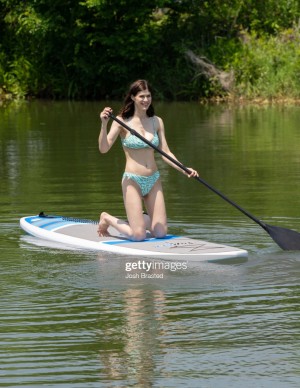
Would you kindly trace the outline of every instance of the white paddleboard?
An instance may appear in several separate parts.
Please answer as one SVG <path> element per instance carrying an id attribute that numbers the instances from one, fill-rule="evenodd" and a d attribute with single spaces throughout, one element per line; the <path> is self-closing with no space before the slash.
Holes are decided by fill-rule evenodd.
<path id="1" fill-rule="evenodd" d="M 247 257 L 248 254 L 246 250 L 224 245 L 212 243 L 187 237 L 179 236 L 168 234 L 165 238 L 159 239 L 150 237 L 141 242 L 134 242 L 125 238 L 114 229 L 110 227 L 108 230 L 111 236 L 107 237 L 99 237 L 97 231 L 97 223 L 92 221 L 60 216 L 47 216 L 43 215 L 29 216 L 20 219 L 20 227 L 29 234 L 44 240 L 53 241 L 69 246 L 91 250 L 104 251 L 120 255 L 158 258 L 171 260 L 176 259 L 200 261 L 213 261 L 227 259 Z"/>

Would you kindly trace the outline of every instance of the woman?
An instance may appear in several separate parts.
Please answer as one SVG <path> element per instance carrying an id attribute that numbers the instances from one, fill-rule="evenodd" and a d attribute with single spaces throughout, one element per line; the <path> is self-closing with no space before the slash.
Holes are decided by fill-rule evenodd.
<path id="1" fill-rule="evenodd" d="M 123 197 L 128 221 L 123 221 L 105 212 L 101 213 L 98 230 L 99 236 L 108 236 L 108 226 L 113 227 L 126 237 L 134 241 L 143 241 L 146 237 L 146 230 L 149 230 L 154 237 L 159 238 L 165 237 L 167 233 L 167 221 L 165 205 L 160 175 L 154 157 L 154 149 L 125 129 L 115 121 L 112 124 L 109 132 L 107 132 L 107 126 L 109 119 L 109 115 L 113 110 L 107 106 L 100 114 L 102 124 L 99 139 L 99 149 L 101 153 L 107 153 L 116 140 L 120 136 L 126 158 L 126 164 L 122 182 Z M 144 80 L 137 80 L 131 85 L 118 118 L 134 129 L 154 145 L 158 147 L 171 157 L 177 160 L 170 150 L 165 137 L 164 125 L 162 119 L 154 115 L 154 109 L 152 103 L 152 95 L 150 85 Z M 166 162 L 179 171 L 183 171 L 168 159 L 163 157 Z M 189 167 L 190 172 L 189 177 L 198 176 L 198 172 Z M 143 214 L 143 201 L 148 214 Z"/>

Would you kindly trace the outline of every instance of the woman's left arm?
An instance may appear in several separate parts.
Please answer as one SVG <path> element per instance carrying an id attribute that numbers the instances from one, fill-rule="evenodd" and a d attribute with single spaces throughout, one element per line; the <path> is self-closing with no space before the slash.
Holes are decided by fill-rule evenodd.
<path id="1" fill-rule="evenodd" d="M 166 139 L 164 125 L 163 121 L 160 117 L 156 116 L 156 118 L 158 121 L 158 128 L 157 130 L 160 141 L 160 143 L 159 148 L 172 158 L 179 162 L 180 163 L 173 153 L 170 150 Z M 182 169 L 167 158 L 164 156 L 162 156 L 163 160 L 171 166 L 179 171 L 183 172 L 183 173 L 189 177 L 198 177 L 199 175 L 197 171 L 192 168 L 188 167 L 187 168 L 190 172 L 190 174 L 187 173 Z"/>

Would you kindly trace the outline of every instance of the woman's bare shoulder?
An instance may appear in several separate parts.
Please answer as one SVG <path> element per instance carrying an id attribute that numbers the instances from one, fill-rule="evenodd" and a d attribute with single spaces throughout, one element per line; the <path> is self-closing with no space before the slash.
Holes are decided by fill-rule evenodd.
<path id="1" fill-rule="evenodd" d="M 162 130 L 164 129 L 164 125 L 163 121 L 161 117 L 154 115 L 156 116 L 153 116 L 155 121 L 156 127 L 157 130 L 160 131 L 158 130 Z"/>

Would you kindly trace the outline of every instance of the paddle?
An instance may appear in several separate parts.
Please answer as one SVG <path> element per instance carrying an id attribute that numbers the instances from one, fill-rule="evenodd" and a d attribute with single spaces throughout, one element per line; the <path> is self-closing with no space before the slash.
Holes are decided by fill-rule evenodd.
<path id="1" fill-rule="evenodd" d="M 269 225 L 263 222 L 254 216 L 216 189 L 209 184 L 203 179 L 199 177 L 193 177 L 198 181 L 204 185 L 219 196 L 226 201 L 263 228 L 278 245 L 284 250 L 300 250 L 300 233 L 293 230 L 288 229 Z M 126 129 L 132 134 L 140 139 L 187 173 L 189 174 L 191 172 L 184 165 L 170 156 L 162 150 L 155 146 L 136 131 L 120 120 L 111 113 L 110 112 L 110 117 Z"/>

